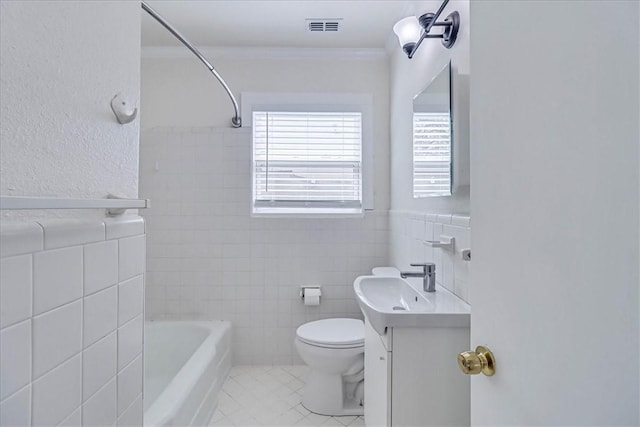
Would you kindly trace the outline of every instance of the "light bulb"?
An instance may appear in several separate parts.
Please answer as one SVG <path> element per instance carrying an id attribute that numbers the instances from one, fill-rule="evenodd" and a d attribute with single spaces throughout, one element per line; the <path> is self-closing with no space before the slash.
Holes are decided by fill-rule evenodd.
<path id="1" fill-rule="evenodd" d="M 407 54 L 409 54 L 420 37 L 421 33 L 421 27 L 418 20 L 415 16 L 409 16 L 398 21 L 393 28 L 394 33 L 397 35 L 400 45 Z"/>

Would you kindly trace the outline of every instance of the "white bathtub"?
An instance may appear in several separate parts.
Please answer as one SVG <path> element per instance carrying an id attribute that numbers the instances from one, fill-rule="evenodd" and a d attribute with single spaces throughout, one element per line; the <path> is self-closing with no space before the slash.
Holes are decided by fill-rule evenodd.
<path id="1" fill-rule="evenodd" d="M 208 424 L 217 406 L 217 396 L 231 368 L 231 324 L 227 321 L 152 321 L 145 324 L 145 357 L 144 426 L 204 426 Z"/>

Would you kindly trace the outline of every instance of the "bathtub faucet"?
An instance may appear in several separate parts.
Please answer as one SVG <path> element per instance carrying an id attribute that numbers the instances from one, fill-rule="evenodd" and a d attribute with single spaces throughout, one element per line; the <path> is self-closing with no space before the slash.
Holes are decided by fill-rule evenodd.
<path id="1" fill-rule="evenodd" d="M 435 288 L 436 276 L 435 269 L 436 267 L 434 263 L 418 263 L 414 264 L 410 264 L 410 266 L 415 267 L 423 267 L 423 272 L 401 272 L 400 274 L 402 278 L 413 277 L 419 277 L 423 278 L 423 288 L 425 292 L 435 292 Z"/>

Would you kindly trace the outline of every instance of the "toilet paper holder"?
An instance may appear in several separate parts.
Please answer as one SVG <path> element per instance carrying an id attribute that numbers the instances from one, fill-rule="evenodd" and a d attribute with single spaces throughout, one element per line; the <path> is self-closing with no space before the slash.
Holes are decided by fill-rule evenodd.
<path id="1" fill-rule="evenodd" d="M 319 296 L 321 296 L 321 286 L 310 286 L 302 285 L 299 294 L 302 299 L 304 299 L 306 290 L 315 290 L 319 291 Z"/>
<path id="2" fill-rule="evenodd" d="M 322 295 L 320 286 L 301 286 L 300 294 L 302 298 L 302 301 L 305 306 L 316 306 L 320 305 L 321 294 Z"/>

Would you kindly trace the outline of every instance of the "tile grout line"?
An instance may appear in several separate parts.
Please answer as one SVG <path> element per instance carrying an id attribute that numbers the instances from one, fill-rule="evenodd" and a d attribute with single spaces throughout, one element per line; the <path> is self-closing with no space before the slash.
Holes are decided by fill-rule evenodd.
<path id="1" fill-rule="evenodd" d="M 120 272 L 120 252 L 121 240 L 120 237 L 117 241 L 117 275 L 118 277 L 116 285 L 116 333 L 115 369 L 116 393 L 116 409 L 115 416 L 116 420 L 115 423 L 117 426 L 120 412 L 119 385 L 120 379 L 119 358 L 119 337 L 120 333 L 119 326 L 119 294 Z M 130 363 L 136 360 L 135 356 Z M 127 367 L 125 366 L 123 370 Z"/>
<path id="2" fill-rule="evenodd" d="M 30 342 L 31 346 L 30 351 L 29 376 L 29 381 L 28 386 L 30 387 L 29 394 L 29 412 L 29 424 L 33 427 L 33 415 L 34 405 L 33 392 L 34 386 L 33 371 L 34 359 L 33 355 L 34 351 L 34 324 L 33 320 L 34 316 L 34 296 L 35 262 L 35 258 L 33 253 L 30 254 L 31 262 L 31 299 L 30 316 L 28 320 L 30 321 L 30 334 L 31 332 Z M 44 228 L 43 230 L 43 249 L 44 247 Z M 38 222 L 38 226 L 42 227 Z"/>
<path id="3" fill-rule="evenodd" d="M 84 366 L 85 362 L 84 357 L 85 357 L 84 338 L 84 303 L 86 282 L 85 255 L 85 245 L 83 245 L 81 253 L 82 283 L 82 302 L 80 308 L 80 334 L 81 339 L 80 356 L 80 422 L 84 424 Z M 102 226 L 105 228 L 105 239 L 106 237 L 106 227 Z M 72 410 L 71 414 L 73 414 Z"/>

